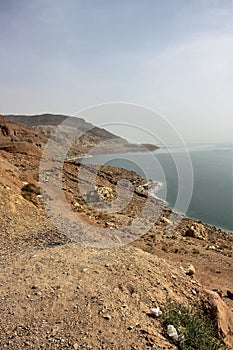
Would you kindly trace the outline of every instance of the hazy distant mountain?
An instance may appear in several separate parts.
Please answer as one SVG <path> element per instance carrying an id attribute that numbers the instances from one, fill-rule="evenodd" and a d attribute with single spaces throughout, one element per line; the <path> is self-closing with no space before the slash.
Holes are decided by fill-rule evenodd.
<path id="1" fill-rule="evenodd" d="M 83 134 L 78 139 L 75 145 L 73 155 L 81 153 L 113 153 L 136 152 L 141 152 L 149 150 L 152 151 L 158 148 L 154 145 L 143 144 L 145 145 L 127 143 L 128 141 L 120 137 L 115 135 L 104 129 L 96 127 L 92 124 L 87 122 L 82 118 L 56 114 L 50 114 L 46 113 L 41 115 L 8 115 L 6 116 L 11 122 L 22 123 L 48 137 L 49 137 L 56 127 L 67 119 L 69 131 L 68 136 L 71 130 L 77 130 Z M 92 148 L 98 144 L 98 149 Z M 102 142 L 107 141 L 107 144 Z"/>

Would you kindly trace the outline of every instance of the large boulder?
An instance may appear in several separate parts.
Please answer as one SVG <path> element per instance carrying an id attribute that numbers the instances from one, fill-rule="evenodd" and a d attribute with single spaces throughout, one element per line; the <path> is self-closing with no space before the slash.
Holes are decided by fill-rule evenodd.
<path id="1" fill-rule="evenodd" d="M 208 235 L 203 224 L 195 223 L 193 223 L 193 225 L 189 227 L 185 233 L 185 236 L 189 237 L 198 238 L 196 239 L 206 240 L 208 237 Z"/>
<path id="2" fill-rule="evenodd" d="M 221 335 L 224 337 L 224 341 L 226 345 L 230 347 L 230 349 L 233 349 L 233 314 L 225 303 L 216 292 L 211 291 L 207 290 L 206 293 L 209 302 L 210 310 L 210 315 L 211 319 L 215 321 L 218 327 L 219 333 Z"/>

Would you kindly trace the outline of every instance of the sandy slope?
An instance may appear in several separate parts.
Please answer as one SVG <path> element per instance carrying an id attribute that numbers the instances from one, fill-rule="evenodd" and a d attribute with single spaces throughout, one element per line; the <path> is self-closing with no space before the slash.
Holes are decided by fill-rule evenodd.
<path id="1" fill-rule="evenodd" d="M 87 247 L 70 241 L 67 236 L 59 233 L 53 222 L 47 217 L 39 196 L 36 206 L 21 196 L 21 189 L 25 180 L 37 184 L 40 147 L 34 145 L 31 149 L 38 150 L 37 154 L 22 152 L 22 143 L 18 149 L 15 139 L 15 146 L 0 151 L 0 256 L 1 260 L 0 277 L 0 308 L 1 312 L 0 325 L 0 349 L 135 349 L 176 349 L 165 337 L 160 320 L 150 316 L 151 307 L 164 305 L 167 297 L 182 303 L 193 303 L 206 300 L 205 289 L 216 289 L 231 309 L 233 305 L 228 292 L 233 290 L 232 261 L 232 239 L 224 233 L 212 227 L 199 223 L 203 237 L 187 237 L 186 233 L 195 222 L 186 218 L 170 233 L 166 230 L 167 226 L 166 220 L 171 212 L 165 207 L 159 218 L 147 234 L 128 245 L 112 249 L 100 249 Z M 146 194 L 138 192 L 138 186 L 145 181 L 135 174 L 119 169 L 103 167 L 99 174 L 98 185 L 111 188 L 114 194 L 116 183 L 121 177 L 130 179 L 134 184 L 135 190 L 133 199 L 129 206 L 117 214 L 105 216 L 101 215 L 84 201 L 78 189 L 77 180 L 79 165 L 72 161 L 66 163 L 64 169 L 63 185 L 66 198 L 76 217 L 88 225 L 88 233 L 93 236 L 98 228 L 112 227 L 121 228 L 137 216 L 147 200 Z M 195 266 L 196 272 L 193 276 L 187 276 L 181 266 L 190 262 Z M 94 167 L 87 167 L 82 179 L 88 187 Z M 34 134 L 24 128 L 22 132 Z M 17 126 L 18 135 L 22 130 Z M 67 233 L 70 228 L 67 223 L 66 227 Z M 1 140 L 8 142 L 3 135 Z M 233 340 L 229 332 L 228 339 Z"/>

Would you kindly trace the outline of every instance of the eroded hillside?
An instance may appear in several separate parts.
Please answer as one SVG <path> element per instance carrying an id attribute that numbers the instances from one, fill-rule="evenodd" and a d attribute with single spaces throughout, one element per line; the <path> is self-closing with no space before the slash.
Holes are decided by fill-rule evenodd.
<path id="1" fill-rule="evenodd" d="M 38 169 L 43 148 L 47 140 L 46 136 L 28 127 L 10 122 L 1 117 L 0 124 L 0 226 L 0 255 L 1 259 L 0 280 L 1 298 L 0 303 L 1 315 L 0 326 L 1 330 L 0 349 L 17 349 L 174 349 L 178 347 L 169 341 L 163 325 L 162 317 L 155 317 L 150 310 L 154 307 L 164 308 L 167 298 L 185 305 L 198 303 L 218 312 L 210 314 L 218 323 L 228 345 L 232 347 L 232 293 L 233 289 L 232 270 L 232 239 L 223 232 L 207 225 L 184 218 L 172 232 L 167 231 L 167 226 L 174 223 L 169 222 L 170 208 L 163 207 L 157 220 L 143 237 L 134 237 L 130 245 L 115 240 L 114 235 L 106 237 L 114 243 L 123 243 L 122 247 L 104 248 L 91 247 L 81 244 L 76 238 L 95 237 L 97 246 L 99 237 L 98 230 L 107 228 L 110 233 L 128 226 L 139 215 L 148 198 L 148 191 L 144 187 L 146 180 L 132 172 L 110 167 L 101 167 L 98 172 L 97 187 L 101 189 L 99 195 L 112 194 L 106 197 L 106 206 L 116 199 L 116 185 L 121 178 L 131 180 L 134 190 L 133 198 L 127 207 L 116 213 L 103 215 L 100 198 L 95 197 L 88 203 L 79 191 L 77 179 L 85 184 L 88 193 L 96 166 L 86 165 L 84 171 L 80 173 L 80 163 L 70 160 L 66 161 L 63 170 L 63 189 L 71 210 L 79 222 L 86 223 L 83 231 L 75 232 L 75 241 L 72 241 L 73 230 L 68 221 L 63 231 L 59 231 L 59 225 L 51 220 L 45 210 L 41 195 L 36 189 L 40 187 L 38 180 Z M 161 203 L 155 200 L 150 214 L 152 218 Z M 55 208 L 62 209 L 63 203 L 58 196 Z M 31 186 L 25 195 L 26 183 L 33 183 L 35 187 Z M 205 289 L 215 290 L 214 299 Z M 123 185 L 121 189 L 123 198 L 127 192 Z M 56 183 L 47 182 L 56 188 Z M 126 236 L 132 233 L 126 230 Z M 94 201 L 98 206 L 93 208 Z M 60 215 L 60 221 L 65 219 Z"/>

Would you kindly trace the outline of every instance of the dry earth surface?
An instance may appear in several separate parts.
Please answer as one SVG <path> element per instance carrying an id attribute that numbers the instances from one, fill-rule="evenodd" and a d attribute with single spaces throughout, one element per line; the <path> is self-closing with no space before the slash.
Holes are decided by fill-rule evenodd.
<path id="1" fill-rule="evenodd" d="M 38 132 L 18 124 L 9 123 L 6 119 L 0 118 L 0 256 L 1 260 L 0 279 L 0 308 L 1 312 L 0 327 L 0 349 L 150 349 L 177 349 L 168 340 L 162 326 L 160 318 L 151 317 L 151 307 L 163 307 L 168 297 L 183 304 L 204 303 L 214 304 L 220 313 L 217 317 L 219 327 L 224 334 L 226 343 L 233 349 L 233 324 L 232 320 L 233 300 L 232 250 L 233 240 L 229 235 L 213 227 L 185 218 L 176 226 L 175 219 L 171 222 L 171 212 L 169 208 L 163 208 L 156 222 L 147 233 L 128 244 L 118 247 L 113 245 L 124 243 L 124 236 L 117 240 L 113 233 L 103 241 L 112 242 L 113 248 L 104 248 L 90 247 L 72 241 L 73 231 L 68 222 L 61 233 L 45 212 L 41 196 L 31 192 L 31 197 L 23 197 L 22 188 L 28 182 L 38 186 L 38 169 L 43 146 L 46 142 L 46 138 Z M 128 178 L 134 186 L 134 195 L 128 206 L 115 214 L 103 214 L 101 208 L 94 208 L 85 201 L 79 190 L 77 178 L 80 170 L 80 164 L 73 161 L 66 161 L 63 170 L 63 189 L 75 217 L 88 227 L 77 233 L 79 239 L 94 237 L 98 229 L 120 229 L 128 226 L 139 215 L 147 200 L 147 190 L 141 187 L 146 181 L 134 173 L 103 166 L 98 173 L 97 186 L 107 190 L 107 203 L 116 198 L 116 185 L 120 178 Z M 81 175 L 81 180 L 89 187 L 95 167 L 87 165 Z M 151 216 L 161 208 L 159 202 L 153 201 Z M 55 209 L 62 210 L 62 199 L 57 197 Z M 210 303 L 211 297 L 206 290 L 216 291 Z M 188 264 L 192 264 L 196 268 L 191 273 Z M 122 191 L 123 199 L 126 191 L 123 186 Z M 50 185 L 56 189 L 56 181 Z M 63 220 L 61 212 L 57 219 Z M 98 247 L 98 234 L 95 242 Z"/>

